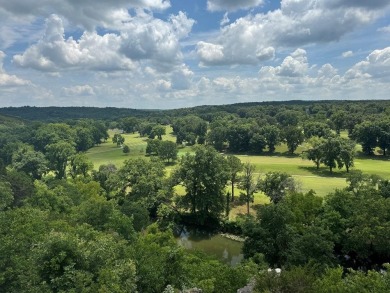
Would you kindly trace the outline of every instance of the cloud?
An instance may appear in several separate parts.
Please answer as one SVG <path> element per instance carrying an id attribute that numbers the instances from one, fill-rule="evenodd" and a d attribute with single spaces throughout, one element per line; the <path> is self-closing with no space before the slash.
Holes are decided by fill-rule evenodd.
<path id="1" fill-rule="evenodd" d="M 378 30 L 379 32 L 390 33 L 390 25 L 388 26 L 379 28 Z"/>
<path id="2" fill-rule="evenodd" d="M 13 59 L 16 64 L 22 67 L 29 67 L 43 71 L 57 71 L 75 69 L 104 71 L 127 70 L 134 70 L 137 66 L 138 62 L 142 60 L 150 60 L 155 66 L 166 70 L 180 63 L 182 58 L 179 43 L 179 39 L 187 36 L 191 29 L 194 21 L 186 17 L 181 11 L 178 15 L 171 16 L 168 22 L 153 18 L 153 16 L 143 13 L 134 17 L 126 25 L 121 33 L 107 33 L 101 36 L 95 32 L 84 32 L 78 40 L 72 38 L 64 39 L 65 31 L 62 19 L 56 15 L 51 15 L 46 22 L 46 30 L 42 38 L 35 44 L 26 49 L 23 54 L 15 55 Z"/>
<path id="3" fill-rule="evenodd" d="M 22 67 L 30 67 L 37 70 L 46 71 L 58 71 L 68 69 L 107 70 L 133 69 L 134 65 L 131 61 L 118 53 L 121 41 L 119 36 L 115 34 L 108 34 L 101 36 L 94 32 L 86 32 L 81 36 L 79 40 L 75 40 L 71 37 L 67 39 L 63 38 L 65 33 L 62 19 L 56 15 L 51 15 L 46 21 L 46 30 L 42 38 L 35 44 L 29 47 L 23 54 L 14 56 L 13 61 L 18 65 Z"/>
<path id="4" fill-rule="evenodd" d="M 369 77 L 375 79 L 379 79 L 389 83 L 390 79 L 390 47 L 387 48 L 375 50 L 368 55 L 365 60 L 362 61 L 353 66 L 348 72 L 349 78 L 354 77 Z"/>
<path id="5" fill-rule="evenodd" d="M 140 8 L 154 10 L 164 10 L 171 6 L 169 0 L 118 0 L 114 1 L 98 0 L 72 1 L 74 0 L 37 0 L 33 1 L 17 0 L 0 0 L 0 15 L 10 18 L 27 18 L 32 20 L 39 16 L 45 18 L 54 13 L 62 16 L 66 18 L 72 23 L 92 31 L 95 27 L 112 27 L 120 23 L 129 19 L 128 9 L 135 8 Z"/>
<path id="6" fill-rule="evenodd" d="M 382 16 L 385 8 L 390 6 L 389 1 L 372 1 L 332 0 L 282 0 L 280 9 L 264 13 L 250 14 L 237 20 L 230 24 L 221 28 L 219 36 L 211 41 L 198 43 L 197 52 L 202 65 L 256 64 L 274 58 L 271 53 L 268 58 L 260 54 L 263 58 L 257 58 L 258 53 L 267 48 L 273 47 L 276 51 L 280 48 L 294 48 L 311 44 L 317 44 L 337 41 L 348 33 L 352 32 L 363 25 L 370 23 Z M 207 54 L 203 48 L 218 48 L 218 54 Z"/>
<path id="7" fill-rule="evenodd" d="M 224 26 L 230 22 L 230 20 L 228 16 L 228 12 L 225 12 L 225 13 L 221 21 L 220 22 L 220 26 Z"/>
<path id="8" fill-rule="evenodd" d="M 262 5 L 265 2 L 262 0 L 239 0 L 241 1 L 233 0 L 208 0 L 207 3 L 207 9 L 211 11 L 233 11 L 241 9 L 246 9 Z"/>
<path id="9" fill-rule="evenodd" d="M 64 87 L 62 90 L 63 94 L 67 96 L 91 96 L 95 95 L 94 89 L 89 85 L 79 85 L 75 86 L 69 87 Z"/>
<path id="10" fill-rule="evenodd" d="M 30 81 L 26 80 L 20 78 L 15 75 L 10 75 L 6 73 L 3 67 L 3 60 L 6 56 L 4 52 L 0 50 L 0 87 L 15 87 L 31 85 L 33 84 Z"/>
<path id="11" fill-rule="evenodd" d="M 348 58 L 353 56 L 353 54 L 354 56 L 353 51 L 345 51 L 347 52 L 343 52 L 342 55 L 343 58 Z"/>
<path id="12" fill-rule="evenodd" d="M 213 44 L 200 41 L 197 45 L 197 52 L 199 56 L 202 61 L 203 62 L 209 65 L 217 64 L 221 63 L 225 63 L 224 59 L 223 46 L 221 45 Z"/>
<path id="13" fill-rule="evenodd" d="M 149 15 L 144 15 L 127 24 L 126 29 L 121 35 L 121 46 L 120 51 L 126 56 L 132 60 L 152 59 L 155 65 L 161 68 L 170 68 L 174 65 L 181 63 L 182 57 L 180 47 L 179 40 L 187 36 L 191 30 L 194 23 L 194 20 L 188 18 L 184 13 L 181 12 L 177 15 L 171 16 L 167 22 L 154 18 Z"/>
<path id="14" fill-rule="evenodd" d="M 390 90 L 390 47 L 372 51 L 365 59 L 360 61 L 342 73 L 332 65 L 328 63 L 318 67 L 310 64 L 305 50 L 299 48 L 287 56 L 276 66 L 262 66 L 256 78 L 237 76 L 233 77 L 219 76 L 212 78 L 203 77 L 196 83 L 197 95 L 202 102 L 209 104 L 221 104 L 230 102 L 229 97 L 234 101 L 251 101 L 304 99 L 308 100 L 341 99 L 386 99 Z M 213 97 L 213 100 L 207 100 L 207 97 Z"/>

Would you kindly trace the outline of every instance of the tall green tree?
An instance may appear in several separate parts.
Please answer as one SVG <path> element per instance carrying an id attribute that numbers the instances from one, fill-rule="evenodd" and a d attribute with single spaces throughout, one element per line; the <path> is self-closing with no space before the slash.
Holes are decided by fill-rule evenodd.
<path id="1" fill-rule="evenodd" d="M 304 136 L 301 129 L 299 127 L 289 126 L 290 127 L 286 127 L 283 129 L 283 133 L 284 141 L 285 139 L 290 154 L 293 154 L 298 147 L 304 140 Z"/>
<path id="2" fill-rule="evenodd" d="M 368 155 L 370 155 L 374 154 L 374 148 L 377 146 L 378 142 L 377 140 L 379 132 L 380 131 L 378 127 L 375 123 L 368 121 L 366 121 L 356 126 L 352 134 L 352 138 L 362 145 L 363 152 Z"/>
<path id="3" fill-rule="evenodd" d="M 76 138 L 76 134 L 75 130 L 68 125 L 64 123 L 50 123 L 48 124 L 44 124 L 42 125 L 32 133 L 31 141 L 35 149 L 39 151 L 46 152 L 46 147 L 50 144 L 54 144 L 63 141 L 69 143 L 74 143 Z"/>
<path id="4" fill-rule="evenodd" d="M 7 209 L 7 208 L 11 207 L 14 200 L 13 192 L 10 184 L 9 183 L 9 182 L 4 181 L 0 181 L 0 212 Z"/>
<path id="5" fill-rule="evenodd" d="M 334 168 L 338 167 L 339 169 L 343 167 L 343 162 L 341 158 L 342 143 L 341 142 L 340 138 L 336 137 L 328 137 L 324 142 L 322 146 L 323 154 L 321 161 L 325 166 L 329 167 L 330 172 L 332 173 Z"/>
<path id="6" fill-rule="evenodd" d="M 390 120 L 388 119 L 384 120 L 384 119 L 378 122 L 378 145 L 381 149 L 384 157 L 385 155 L 386 157 L 386 152 L 390 147 Z"/>
<path id="7" fill-rule="evenodd" d="M 178 150 L 176 145 L 174 142 L 168 141 L 161 141 L 160 145 L 159 143 L 157 154 L 158 152 L 158 157 L 162 160 L 167 162 L 168 163 L 177 159 Z"/>
<path id="8" fill-rule="evenodd" d="M 231 178 L 229 178 L 231 185 L 231 200 L 232 202 L 235 200 L 234 195 L 234 187 L 238 180 L 238 175 L 243 169 L 243 165 L 238 157 L 232 155 L 228 155 L 226 159 L 227 161 L 229 176 Z"/>
<path id="9" fill-rule="evenodd" d="M 341 129 L 343 129 L 346 123 L 348 115 L 343 111 L 338 111 L 331 116 L 330 119 L 333 124 L 335 130 L 338 135 L 340 134 Z"/>
<path id="10" fill-rule="evenodd" d="M 331 130 L 329 126 L 325 123 L 319 122 L 307 122 L 309 123 L 305 123 L 303 127 L 304 132 L 304 136 L 307 138 L 316 137 L 327 137 L 331 134 Z"/>
<path id="11" fill-rule="evenodd" d="M 179 205 L 190 210 L 192 214 L 198 214 L 200 222 L 203 225 L 208 217 L 219 218 L 220 214 L 224 211 L 225 193 L 225 188 L 228 178 L 227 165 L 223 156 L 219 154 L 212 147 L 199 147 L 195 149 L 195 155 L 187 154 L 183 156 L 178 169 L 175 174 L 176 180 L 186 188 L 186 194 L 180 200 Z"/>
<path id="12" fill-rule="evenodd" d="M 65 141 L 59 141 L 59 142 L 52 144 L 46 146 L 46 156 L 49 162 L 50 169 L 54 171 L 57 179 L 66 178 L 66 168 L 68 163 L 71 158 L 76 152 L 73 144 L 69 143 Z"/>
<path id="13" fill-rule="evenodd" d="M 247 213 L 249 216 L 250 210 L 250 203 L 253 202 L 254 198 L 254 194 L 257 188 L 257 183 L 254 178 L 255 166 L 251 164 L 249 162 L 243 165 L 243 173 L 240 179 L 239 186 L 240 188 L 244 190 L 244 193 L 240 193 L 245 200 L 247 208 Z"/>
<path id="14" fill-rule="evenodd" d="M 171 186 L 168 185 L 168 181 L 165 177 L 165 168 L 163 163 L 159 160 L 146 160 L 140 158 L 136 159 L 130 159 L 125 161 L 123 166 L 118 171 L 115 176 L 111 176 L 109 179 L 110 184 L 115 187 L 115 192 L 120 203 L 127 201 L 137 202 L 145 206 L 151 214 L 155 216 L 159 205 L 165 202 L 169 202 L 172 195 L 172 191 Z"/>
<path id="15" fill-rule="evenodd" d="M 93 134 L 90 128 L 78 126 L 75 130 L 76 133 L 75 138 L 76 150 L 80 152 L 86 151 L 94 146 L 95 143 Z"/>
<path id="16" fill-rule="evenodd" d="M 134 133 L 136 130 L 139 123 L 138 119 L 134 117 L 128 117 L 120 119 L 119 123 L 119 127 L 126 133 Z"/>
<path id="17" fill-rule="evenodd" d="M 302 153 L 303 157 L 314 162 L 316 165 L 317 170 L 319 169 L 322 158 L 323 160 L 324 152 L 324 147 L 325 139 L 323 138 L 317 137 L 315 136 L 310 138 L 307 142 L 308 148 L 307 150 Z"/>
<path id="18" fill-rule="evenodd" d="M 153 127 L 152 132 L 155 136 L 156 135 L 159 140 L 162 140 L 162 135 L 165 135 L 166 133 L 166 128 L 162 125 L 157 125 Z"/>
<path id="19" fill-rule="evenodd" d="M 69 173 L 73 179 L 80 175 L 84 177 L 84 178 L 88 176 L 89 172 L 93 171 L 93 164 L 91 160 L 84 154 L 79 153 L 74 155 L 70 158 L 69 169 Z"/>
<path id="20" fill-rule="evenodd" d="M 279 128 L 274 125 L 267 125 L 263 127 L 261 131 L 264 137 L 265 137 L 266 143 L 268 147 L 269 152 L 271 153 L 275 152 L 275 147 L 281 143 L 281 133 L 279 129 Z"/>
<path id="21" fill-rule="evenodd" d="M 260 180 L 258 184 L 258 188 L 268 196 L 272 202 L 276 204 L 280 202 L 285 196 L 289 192 L 295 192 L 297 188 L 294 180 L 291 175 L 283 172 L 267 172 L 265 177 Z"/>
<path id="22" fill-rule="evenodd" d="M 347 174 L 350 170 L 351 169 L 349 168 L 354 166 L 354 160 L 356 153 L 356 143 L 353 141 L 348 139 L 342 138 L 341 137 L 341 142 L 340 159 L 342 163 L 346 168 Z"/>
<path id="23" fill-rule="evenodd" d="M 122 145 L 123 145 L 124 141 L 125 143 L 125 138 L 120 134 L 114 134 L 113 139 L 112 137 L 112 142 L 116 144 L 117 144 L 118 147 Z"/>
<path id="24" fill-rule="evenodd" d="M 13 154 L 12 161 L 12 166 L 15 170 L 24 172 L 29 175 L 34 179 L 41 179 L 44 174 L 48 171 L 48 162 L 45 157 L 45 155 L 41 152 L 33 150 L 32 147 L 26 145 L 18 148 L 18 150 Z"/>

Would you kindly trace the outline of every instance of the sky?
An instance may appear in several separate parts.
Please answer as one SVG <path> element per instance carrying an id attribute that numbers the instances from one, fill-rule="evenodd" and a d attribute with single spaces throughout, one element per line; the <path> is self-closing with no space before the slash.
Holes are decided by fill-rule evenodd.
<path id="1" fill-rule="evenodd" d="M 389 99 L 390 87 L 390 0 L 384 0 L 120 0 L 0 0 L 0 107 L 19 106 L 78 106 L 119 107 L 143 109 L 164 109 L 245 102 L 300 100 L 326 100 Z"/>

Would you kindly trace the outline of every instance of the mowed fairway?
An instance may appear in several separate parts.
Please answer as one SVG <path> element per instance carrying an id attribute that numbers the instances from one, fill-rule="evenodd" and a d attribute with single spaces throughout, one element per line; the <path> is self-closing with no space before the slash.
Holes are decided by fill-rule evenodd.
<path id="1" fill-rule="evenodd" d="M 124 161 L 128 159 L 139 157 L 145 157 L 145 151 L 147 144 L 147 137 L 140 137 L 139 133 L 127 134 L 120 134 L 126 139 L 124 144 L 130 146 L 130 153 L 126 154 L 123 153 L 122 148 L 117 146 L 116 144 L 112 143 L 112 138 L 115 133 L 119 133 L 119 130 L 110 130 L 109 133 L 110 136 L 108 140 L 100 145 L 95 147 L 91 149 L 86 153 L 88 157 L 93 163 L 95 169 L 98 169 L 100 165 L 107 164 L 115 164 L 118 168 L 122 166 Z M 166 135 L 163 135 L 163 140 L 176 141 L 176 137 L 170 134 L 172 132 L 172 128 L 168 125 L 166 128 Z"/>
<path id="2" fill-rule="evenodd" d="M 312 161 L 302 159 L 298 156 L 285 156 L 284 153 L 286 147 L 282 145 L 277 148 L 277 155 L 271 156 L 261 155 L 236 155 L 244 163 L 248 162 L 255 165 L 256 171 L 260 176 L 268 172 L 285 172 L 293 176 L 300 186 L 301 191 L 306 192 L 310 190 L 314 190 L 318 196 L 324 196 L 338 188 L 342 188 L 347 187 L 345 167 L 341 170 L 335 169 L 332 175 L 325 166 L 321 166 L 317 171 Z M 124 161 L 128 159 L 140 157 L 145 158 L 145 151 L 147 138 L 140 137 L 138 133 L 130 134 L 122 134 L 125 139 L 125 144 L 130 147 L 130 154 L 123 154 L 122 148 L 111 142 L 111 137 L 118 131 L 111 130 L 109 140 L 99 146 L 93 148 L 87 152 L 87 155 L 92 161 L 96 170 L 101 165 L 110 163 L 114 164 L 118 167 L 122 166 Z M 372 158 L 360 157 L 355 159 L 355 166 L 352 170 L 357 169 L 367 174 L 376 174 L 386 178 L 390 178 L 390 159 L 379 156 Z M 172 128 L 167 125 L 166 132 L 167 134 L 163 136 L 163 140 L 175 141 L 177 139 L 171 134 Z M 179 150 L 179 156 L 183 155 L 187 152 L 193 152 L 192 147 L 186 147 Z M 264 202 L 263 196 L 259 194 L 257 197 L 259 202 Z M 175 166 L 167 167 L 168 175 Z M 301 151 L 300 147 L 297 152 Z"/>
<path id="3" fill-rule="evenodd" d="M 315 169 L 314 165 L 311 161 L 303 159 L 299 157 L 269 156 L 239 156 L 240 160 L 243 162 L 248 162 L 256 166 L 256 173 L 263 174 L 270 172 L 285 172 L 293 176 L 298 183 L 302 191 L 306 192 L 310 190 L 314 190 L 318 196 L 324 196 L 337 188 L 343 188 L 347 186 L 346 180 L 342 176 L 346 173 L 336 170 L 332 176 L 325 167 L 321 167 L 319 172 Z"/>

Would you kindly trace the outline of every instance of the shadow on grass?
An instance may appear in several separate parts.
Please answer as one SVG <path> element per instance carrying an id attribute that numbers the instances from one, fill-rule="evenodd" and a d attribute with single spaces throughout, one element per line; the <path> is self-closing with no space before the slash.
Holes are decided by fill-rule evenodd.
<path id="1" fill-rule="evenodd" d="M 377 155 L 369 155 L 365 154 L 362 152 L 358 152 L 356 156 L 356 158 L 364 160 L 371 160 L 386 161 L 390 161 L 390 156 L 387 155 L 385 156 L 381 154 Z"/>
<path id="2" fill-rule="evenodd" d="M 321 166 L 318 170 L 315 166 L 298 166 L 299 169 L 302 169 L 307 171 L 311 173 L 316 176 L 322 177 L 337 178 L 346 178 L 349 173 L 348 174 L 344 168 L 344 170 L 334 169 L 332 173 L 330 172 L 328 168 L 322 167 Z"/>
<path id="3" fill-rule="evenodd" d="M 273 153 L 267 152 L 260 152 L 262 153 L 256 152 L 232 152 L 227 151 L 223 152 L 220 152 L 227 155 L 249 156 L 253 156 L 268 157 L 275 157 L 294 158 L 300 158 L 301 156 L 301 154 L 297 154 L 295 153 L 291 154 L 290 152 L 271 152 Z"/>

